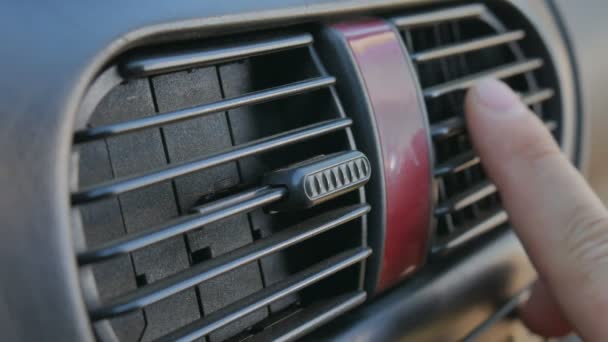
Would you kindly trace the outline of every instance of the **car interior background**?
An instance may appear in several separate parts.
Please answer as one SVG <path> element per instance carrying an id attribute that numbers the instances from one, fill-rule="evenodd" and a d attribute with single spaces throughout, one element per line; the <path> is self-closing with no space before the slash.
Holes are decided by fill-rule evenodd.
<path id="1" fill-rule="evenodd" d="M 110 0 L 98 3 L 67 1 L 5 3 L 1 5 L 0 110 L 0 211 L 1 229 L 0 333 L 5 341 L 263 341 L 274 340 L 541 341 L 518 320 L 517 307 L 525 299 L 536 274 L 512 230 L 497 188 L 487 177 L 466 131 L 462 108 L 466 90 L 482 77 L 502 78 L 543 121 L 572 163 L 581 170 L 603 201 L 608 203 L 608 117 L 603 85 L 608 79 L 608 59 L 604 58 L 608 8 L 602 1 L 524 0 L 467 1 L 405 0 L 246 0 L 149 3 Z"/>

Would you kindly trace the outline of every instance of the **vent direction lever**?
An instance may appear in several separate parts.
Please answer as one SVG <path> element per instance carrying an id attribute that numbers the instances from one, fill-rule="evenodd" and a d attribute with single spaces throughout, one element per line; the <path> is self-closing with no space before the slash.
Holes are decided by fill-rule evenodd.
<path id="1" fill-rule="evenodd" d="M 367 157 L 361 152 L 355 150 L 335 153 L 327 155 L 321 155 L 274 171 L 264 176 L 264 184 L 271 186 L 286 187 L 287 193 L 284 199 L 272 206 L 271 211 L 292 211 L 311 207 L 361 187 L 367 183 L 371 174 L 371 169 Z"/>

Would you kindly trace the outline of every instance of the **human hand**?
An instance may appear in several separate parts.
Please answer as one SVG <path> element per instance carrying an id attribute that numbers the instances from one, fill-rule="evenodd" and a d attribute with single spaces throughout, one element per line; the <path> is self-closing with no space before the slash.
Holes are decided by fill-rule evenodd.
<path id="1" fill-rule="evenodd" d="M 467 123 L 472 140 L 487 173 L 499 189 L 503 203 L 515 231 L 539 274 L 539 279 L 533 288 L 531 297 L 522 309 L 522 317 L 531 330 L 545 336 L 557 336 L 567 334 L 572 326 L 583 339 L 590 341 L 608 341 L 608 212 L 583 178 L 562 153 L 544 124 L 521 102 L 516 94 L 504 83 L 490 78 L 479 82 L 469 90 L 465 103 Z"/>

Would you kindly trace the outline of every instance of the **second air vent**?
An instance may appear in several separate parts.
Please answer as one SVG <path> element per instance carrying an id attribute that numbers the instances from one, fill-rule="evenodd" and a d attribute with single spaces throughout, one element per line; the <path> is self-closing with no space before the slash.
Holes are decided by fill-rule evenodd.
<path id="1" fill-rule="evenodd" d="M 486 176 L 473 149 L 465 127 L 463 109 L 465 91 L 474 83 L 482 78 L 493 77 L 504 80 L 520 94 L 523 101 L 543 119 L 550 130 L 559 138 L 561 116 L 558 89 L 551 74 L 553 69 L 543 53 L 538 53 L 540 44 L 528 26 L 506 27 L 495 13 L 482 3 L 462 6 L 427 10 L 417 13 L 395 17 L 391 20 L 399 30 L 418 75 L 427 110 L 435 156 L 434 175 L 438 190 L 438 199 L 434 211 L 437 224 L 433 253 L 445 253 L 507 222 L 508 218 L 502 207 L 497 189 Z M 518 14 L 509 12 L 512 18 Z M 522 22 L 512 19 L 513 24 Z M 535 45 L 535 50 L 526 48 Z"/>

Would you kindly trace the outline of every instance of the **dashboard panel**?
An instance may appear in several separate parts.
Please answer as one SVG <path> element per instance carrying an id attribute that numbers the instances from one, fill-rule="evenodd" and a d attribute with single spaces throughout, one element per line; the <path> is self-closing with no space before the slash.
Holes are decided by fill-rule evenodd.
<path id="1" fill-rule="evenodd" d="M 581 111 L 585 112 L 587 120 L 583 129 L 582 136 L 586 147 L 583 168 L 591 185 L 605 203 L 608 203 L 608 164 L 605 157 L 607 152 L 608 140 L 604 133 L 608 125 L 608 118 L 605 114 L 606 102 L 603 92 L 599 90 L 606 78 L 607 70 L 603 59 L 596 57 L 602 55 L 605 51 L 605 46 L 602 42 L 603 31 L 607 28 L 605 22 L 600 19 L 603 15 L 604 4 L 600 1 L 587 2 L 585 6 L 577 6 L 572 2 L 560 0 L 555 0 L 550 2 L 561 20 L 561 28 L 566 35 L 570 50 L 576 66 L 580 87 L 580 101 L 582 106 Z"/>

